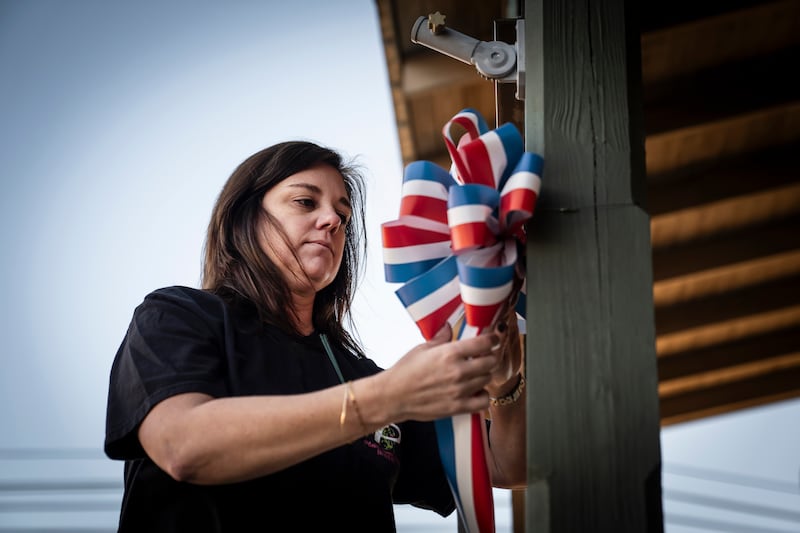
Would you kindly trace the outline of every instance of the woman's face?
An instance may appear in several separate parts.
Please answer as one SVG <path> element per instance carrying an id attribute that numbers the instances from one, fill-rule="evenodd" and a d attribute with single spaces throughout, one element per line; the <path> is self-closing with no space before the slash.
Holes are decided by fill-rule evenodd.
<path id="1" fill-rule="evenodd" d="M 259 236 L 261 248 L 280 269 L 292 292 L 304 294 L 315 293 L 330 284 L 336 276 L 342 260 L 345 238 L 345 227 L 351 216 L 351 206 L 341 174 L 330 165 L 318 165 L 290 176 L 271 188 L 262 198 L 262 206 L 281 226 L 284 236 L 270 221 L 265 219 Z"/>

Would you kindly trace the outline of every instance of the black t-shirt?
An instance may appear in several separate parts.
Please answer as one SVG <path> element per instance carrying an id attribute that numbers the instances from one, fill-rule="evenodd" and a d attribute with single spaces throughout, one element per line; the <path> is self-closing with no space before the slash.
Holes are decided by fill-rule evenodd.
<path id="1" fill-rule="evenodd" d="M 246 482 L 205 486 L 175 481 L 148 458 L 137 438 L 138 426 L 151 408 L 161 400 L 180 393 L 199 392 L 216 397 L 299 394 L 337 385 L 340 381 L 317 334 L 302 338 L 259 323 L 252 312 L 230 305 L 209 292 L 185 287 L 171 287 L 154 291 L 138 306 L 112 366 L 107 412 L 105 451 L 110 458 L 125 460 L 125 484 L 119 532 L 232 532 L 311 531 L 321 528 L 341 527 L 349 531 L 394 531 L 393 503 L 408 503 L 447 515 L 456 508 L 438 456 L 433 423 L 410 422 L 394 425 L 276 473 Z M 345 381 L 381 372 L 372 360 L 356 356 L 334 345 L 333 351 Z"/>

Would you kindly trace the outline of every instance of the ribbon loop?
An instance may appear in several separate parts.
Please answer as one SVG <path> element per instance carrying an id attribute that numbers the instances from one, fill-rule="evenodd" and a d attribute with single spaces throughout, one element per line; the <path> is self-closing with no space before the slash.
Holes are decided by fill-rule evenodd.
<path id="1" fill-rule="evenodd" d="M 458 187 L 452 187 L 449 191 L 447 217 L 452 239 L 452 248 L 455 253 L 462 253 L 468 250 L 495 244 L 499 227 L 496 212 L 500 202 L 500 195 L 495 189 L 482 185 L 465 185 Z"/>

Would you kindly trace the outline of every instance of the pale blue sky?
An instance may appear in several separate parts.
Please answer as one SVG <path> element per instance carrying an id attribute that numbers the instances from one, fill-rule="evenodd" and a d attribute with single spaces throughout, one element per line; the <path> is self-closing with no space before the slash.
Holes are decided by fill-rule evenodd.
<path id="1" fill-rule="evenodd" d="M 133 309 L 148 291 L 168 284 L 198 285 L 203 235 L 213 201 L 227 176 L 242 159 L 264 146 L 292 138 L 315 140 L 358 158 L 368 178 L 370 258 L 355 317 L 368 352 L 384 367 L 422 339 L 382 276 L 379 223 L 396 217 L 402 168 L 375 5 L 372 0 L 274 2 L 250 0 L 226 1 L 0 0 L 0 153 L 3 193 L 0 197 L 0 241 L 5 259 L 0 267 L 3 301 L 0 307 L 0 336 L 4 341 L 0 379 L 0 450 L 24 448 L 101 449 L 108 371 Z M 661 433 L 665 461 L 676 466 L 665 471 L 665 490 L 707 490 L 717 495 L 740 489 L 729 482 L 713 487 L 677 467 L 685 465 L 768 479 L 797 488 L 800 465 L 800 401 L 670 428 Z M 679 501 L 666 501 L 664 510 L 675 515 L 733 520 Z M 760 501 L 800 510 L 800 496 L 769 493 Z M 773 521 L 768 524 L 775 532 L 800 528 L 797 522 Z M 669 533 L 705 531 L 668 522 Z M 418 515 L 400 514 L 401 526 L 415 523 Z"/>

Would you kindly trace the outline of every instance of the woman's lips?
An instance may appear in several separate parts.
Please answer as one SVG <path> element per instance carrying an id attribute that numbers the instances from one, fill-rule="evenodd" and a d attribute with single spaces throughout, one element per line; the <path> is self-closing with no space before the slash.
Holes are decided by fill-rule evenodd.
<path id="1" fill-rule="evenodd" d="M 312 244 L 324 247 L 325 248 L 332 253 L 333 253 L 332 245 L 329 243 L 325 241 L 315 240 L 317 241 L 309 241 L 309 244 Z"/>

